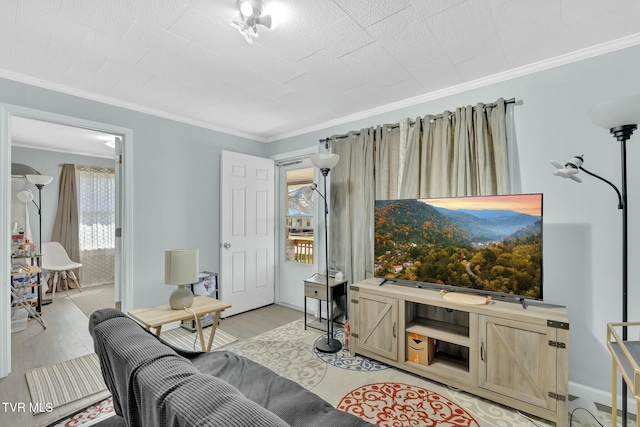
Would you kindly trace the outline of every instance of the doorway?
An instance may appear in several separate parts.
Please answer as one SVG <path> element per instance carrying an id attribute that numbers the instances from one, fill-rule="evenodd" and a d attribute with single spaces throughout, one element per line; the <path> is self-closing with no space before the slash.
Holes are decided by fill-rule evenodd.
<path id="1" fill-rule="evenodd" d="M 277 188 L 279 199 L 276 229 L 279 252 L 278 254 L 279 290 L 278 301 L 291 306 L 304 307 L 304 279 L 310 277 L 316 270 L 316 248 L 318 243 L 316 237 L 316 214 L 315 197 L 307 199 L 301 190 L 305 187 L 309 187 L 314 181 L 314 168 L 308 158 L 294 161 L 281 163 L 278 171 L 279 179 Z"/>
<path id="2" fill-rule="evenodd" d="M 316 222 L 322 214 L 321 205 L 316 196 L 312 197 L 311 203 L 313 214 L 310 227 L 305 226 L 301 228 L 294 227 L 293 236 L 291 234 L 292 228 L 288 225 L 289 190 L 294 192 L 318 180 L 319 176 L 318 170 L 314 168 L 310 160 L 311 155 L 318 152 L 318 147 L 310 147 L 271 156 L 277 163 L 276 181 L 276 275 L 276 302 L 283 305 L 303 311 L 304 305 L 304 280 L 312 275 L 324 266 L 324 262 L 316 256 L 318 247 L 323 247 L 324 235 L 323 224 Z M 289 237 L 295 237 L 300 232 L 306 235 L 309 240 L 309 234 L 313 234 L 313 244 L 311 248 L 306 242 L 306 249 L 295 250 L 295 243 L 289 241 Z M 305 262 L 289 261 L 296 258 L 296 253 L 303 256 L 301 260 L 313 262 Z M 289 257 L 287 257 L 287 248 L 289 248 Z M 308 307 L 317 307 L 314 303 Z M 315 311 L 316 317 L 321 313 Z M 300 196 L 295 194 L 294 198 Z M 306 224 L 303 219 L 302 224 Z M 292 253 L 292 244 L 294 248 Z"/>
<path id="3" fill-rule="evenodd" d="M 130 261 L 132 250 L 132 214 L 131 210 L 132 186 L 132 152 L 133 146 L 132 130 L 115 126 L 12 105 L 0 105 L 0 162 L 5 173 L 0 174 L 0 199 L 10 201 L 10 173 L 12 160 L 11 151 L 11 123 L 13 118 L 29 119 L 86 129 L 118 136 L 115 149 L 115 158 L 119 160 L 116 164 L 116 229 L 114 287 L 114 299 L 120 302 L 120 306 L 123 311 L 130 309 L 132 289 L 130 285 L 132 281 L 132 268 Z M 1 323 L 6 327 L 0 328 L 0 376 L 5 378 L 11 371 L 11 321 Z M 10 295 L 8 287 L 3 287 L 0 293 L 0 314 L 5 319 L 10 319 Z M 9 276 L 10 270 L 10 255 L 8 246 L 0 245 L 0 275 Z M 10 219 L 7 209 L 0 212 L 0 224 L 4 224 L 0 229 L 0 239 L 6 242 L 10 240 Z M 57 194 L 56 189 L 51 190 Z"/>

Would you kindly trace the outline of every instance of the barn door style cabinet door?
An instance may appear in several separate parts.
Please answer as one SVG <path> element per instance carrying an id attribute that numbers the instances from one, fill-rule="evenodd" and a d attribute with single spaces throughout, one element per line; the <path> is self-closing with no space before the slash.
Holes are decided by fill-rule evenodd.
<path id="1" fill-rule="evenodd" d="M 566 307 L 532 303 L 527 308 L 517 303 L 495 300 L 485 305 L 468 305 L 444 300 L 438 291 L 386 283 L 382 286 L 380 279 L 372 278 L 353 284 L 349 289 L 352 338 L 349 352 L 371 358 L 422 377 L 443 383 L 522 411 L 555 422 L 557 427 L 566 427 L 568 423 L 567 409 L 568 387 L 568 343 L 569 325 Z"/>
<path id="2" fill-rule="evenodd" d="M 358 347 L 364 349 L 381 356 L 387 359 L 396 361 L 398 353 L 398 299 L 368 294 L 361 294 L 356 303 L 359 321 L 355 338 L 356 338 Z"/>
<path id="3" fill-rule="evenodd" d="M 526 323 L 488 316 L 480 316 L 479 327 L 480 355 L 478 386 L 485 389 L 552 411 L 556 411 L 558 401 L 565 398 L 559 396 L 557 383 L 558 377 L 557 367 L 558 352 L 566 352 L 566 342 L 558 341 L 558 329 L 554 327 Z"/>

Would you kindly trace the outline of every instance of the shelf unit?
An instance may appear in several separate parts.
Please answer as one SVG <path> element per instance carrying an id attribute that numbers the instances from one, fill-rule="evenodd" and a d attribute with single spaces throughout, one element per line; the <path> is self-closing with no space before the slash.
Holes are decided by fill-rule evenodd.
<path id="1" fill-rule="evenodd" d="M 368 279 L 349 286 L 352 340 L 349 352 L 372 358 L 423 377 L 440 382 L 554 422 L 559 427 L 567 427 L 568 369 L 568 319 L 566 307 L 532 304 L 525 308 L 520 304 L 494 300 L 486 305 L 467 305 L 443 299 L 437 290 L 387 284 L 381 285 L 381 279 Z M 411 338 L 420 342 L 435 340 L 435 352 L 425 359 L 411 360 L 406 346 Z"/>

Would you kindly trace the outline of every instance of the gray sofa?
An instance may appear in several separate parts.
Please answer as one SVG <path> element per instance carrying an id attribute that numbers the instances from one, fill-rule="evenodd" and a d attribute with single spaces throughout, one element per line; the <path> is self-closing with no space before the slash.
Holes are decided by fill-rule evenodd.
<path id="1" fill-rule="evenodd" d="M 94 341 L 95 351 L 99 357 L 104 380 L 113 397 L 115 412 L 122 417 L 127 426 L 284 426 L 370 426 L 373 425 L 353 415 L 333 408 L 330 404 L 291 380 L 282 377 L 265 367 L 230 351 L 218 351 L 210 353 L 191 352 L 175 348 L 156 337 L 120 311 L 113 309 L 103 309 L 93 313 L 89 322 L 89 330 Z"/>

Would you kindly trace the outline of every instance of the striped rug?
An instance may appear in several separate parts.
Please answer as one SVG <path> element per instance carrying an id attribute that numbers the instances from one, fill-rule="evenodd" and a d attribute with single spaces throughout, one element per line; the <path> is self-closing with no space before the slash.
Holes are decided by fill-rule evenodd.
<path id="1" fill-rule="evenodd" d="M 180 327 L 161 333 L 161 338 L 166 341 L 179 348 L 190 350 L 201 351 L 201 346 L 199 340 L 199 334 L 196 332 L 192 332 Z M 214 340 L 211 349 L 212 351 L 231 343 L 237 341 L 237 338 L 217 328 L 215 333 Z M 202 329 L 205 341 L 205 346 L 208 342 L 211 331 L 210 327 Z"/>
<path id="2" fill-rule="evenodd" d="M 34 369 L 25 373 L 31 397 L 32 404 L 31 408 L 36 412 L 44 412 L 60 406 L 94 394 L 106 389 L 102 376 L 97 355 L 92 353 L 67 361 L 46 367 Z"/>
<path id="3" fill-rule="evenodd" d="M 46 367 L 33 369 L 25 374 L 29 389 L 34 412 L 47 412 L 54 408 L 83 398 L 107 389 L 102 377 L 98 358 L 95 352 L 81 357 Z M 178 328 L 162 333 L 161 337 L 177 347 L 193 351 L 194 345 L 194 339 L 199 335 L 195 332 L 191 332 L 182 328 Z M 217 328 L 212 347 L 213 350 L 237 341 L 235 337 Z M 204 328 L 205 343 L 209 339 L 211 328 Z M 196 342 L 196 352 L 201 350 L 200 343 Z"/>

